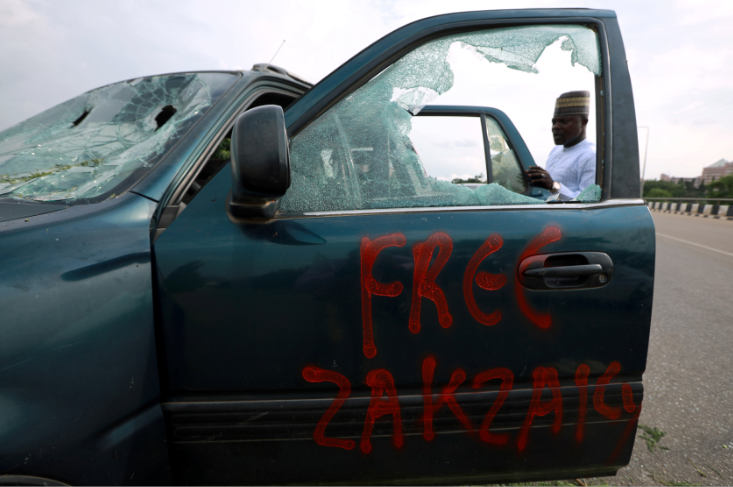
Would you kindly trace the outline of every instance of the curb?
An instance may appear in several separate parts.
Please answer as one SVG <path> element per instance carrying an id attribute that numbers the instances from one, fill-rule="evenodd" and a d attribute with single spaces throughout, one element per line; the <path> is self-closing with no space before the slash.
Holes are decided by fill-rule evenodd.
<path id="1" fill-rule="evenodd" d="M 665 213 L 676 214 L 699 217 L 733 221 L 733 205 L 712 205 L 708 204 L 704 205 L 688 203 L 648 202 L 647 205 L 650 210 Z"/>

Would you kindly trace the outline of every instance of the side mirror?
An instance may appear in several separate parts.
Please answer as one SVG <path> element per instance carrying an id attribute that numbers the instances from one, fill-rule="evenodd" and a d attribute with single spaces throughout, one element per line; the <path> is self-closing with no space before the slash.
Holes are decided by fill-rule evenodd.
<path id="1" fill-rule="evenodd" d="M 273 218 L 279 206 L 280 199 L 290 186 L 290 163 L 288 142 L 283 111 L 280 106 L 266 105 L 249 110 L 238 117 L 234 124 L 231 141 L 231 155 L 232 189 L 227 201 L 227 207 L 230 214 L 235 217 L 251 220 L 267 221 Z"/>

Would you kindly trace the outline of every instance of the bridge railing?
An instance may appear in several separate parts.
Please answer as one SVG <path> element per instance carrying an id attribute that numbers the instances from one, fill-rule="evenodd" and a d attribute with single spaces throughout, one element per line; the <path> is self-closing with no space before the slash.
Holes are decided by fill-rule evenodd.
<path id="1" fill-rule="evenodd" d="M 676 198 L 654 197 L 644 198 L 650 210 L 679 214 L 684 214 L 707 217 L 733 219 L 733 198 L 711 198 L 707 197 L 691 198 Z"/>

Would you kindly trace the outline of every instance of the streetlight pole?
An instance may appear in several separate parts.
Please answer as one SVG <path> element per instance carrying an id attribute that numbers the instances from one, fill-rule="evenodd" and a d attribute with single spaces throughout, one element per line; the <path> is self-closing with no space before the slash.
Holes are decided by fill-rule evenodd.
<path id="1" fill-rule="evenodd" d="M 641 180 L 640 191 L 640 197 L 643 197 L 644 179 L 648 148 L 649 132 L 649 126 L 640 126 L 637 128 L 642 128 L 646 129 L 646 136 L 645 149 L 643 161 Z"/>

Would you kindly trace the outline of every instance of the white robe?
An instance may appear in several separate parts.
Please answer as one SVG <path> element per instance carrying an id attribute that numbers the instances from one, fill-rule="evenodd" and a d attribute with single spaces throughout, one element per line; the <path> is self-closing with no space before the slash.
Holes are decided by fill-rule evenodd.
<path id="1" fill-rule="evenodd" d="M 550 153 L 546 164 L 546 168 L 553 180 L 561 184 L 559 195 L 561 200 L 569 200 L 574 198 L 583 190 L 590 185 L 595 183 L 596 175 L 596 145 L 586 139 L 571 147 L 566 148 L 562 145 L 555 146 Z"/>

